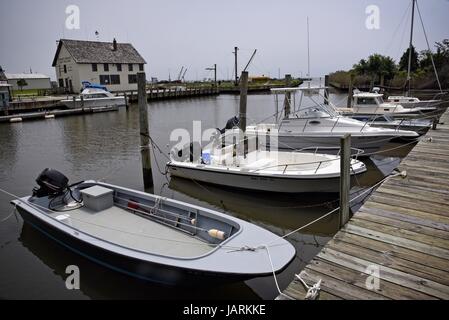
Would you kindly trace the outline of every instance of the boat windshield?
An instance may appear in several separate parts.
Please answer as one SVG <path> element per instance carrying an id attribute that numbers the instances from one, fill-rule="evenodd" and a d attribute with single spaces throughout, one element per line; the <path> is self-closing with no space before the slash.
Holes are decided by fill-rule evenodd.
<path id="1" fill-rule="evenodd" d="M 302 108 L 294 113 L 295 118 L 302 118 L 306 119 L 315 118 L 327 118 L 332 117 L 335 115 L 330 111 L 332 110 L 326 110 L 329 109 L 324 106 L 319 105 L 315 106 Z"/>
<path id="2" fill-rule="evenodd" d="M 90 99 L 103 98 L 107 97 L 107 95 L 103 93 L 97 93 L 95 94 L 83 94 L 83 97 L 86 99 Z"/>

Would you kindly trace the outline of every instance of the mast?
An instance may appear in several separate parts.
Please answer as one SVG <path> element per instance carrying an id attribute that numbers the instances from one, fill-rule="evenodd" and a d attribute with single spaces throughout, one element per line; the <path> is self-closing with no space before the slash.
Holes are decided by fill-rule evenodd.
<path id="1" fill-rule="evenodd" d="M 412 0 L 412 8 L 411 27 L 410 37 L 409 48 L 409 56 L 408 63 L 407 82 L 407 96 L 410 96 L 411 86 L 411 76 L 410 78 L 411 70 L 412 48 L 413 48 L 412 42 L 413 40 L 414 18 L 415 4 L 415 0 Z"/>

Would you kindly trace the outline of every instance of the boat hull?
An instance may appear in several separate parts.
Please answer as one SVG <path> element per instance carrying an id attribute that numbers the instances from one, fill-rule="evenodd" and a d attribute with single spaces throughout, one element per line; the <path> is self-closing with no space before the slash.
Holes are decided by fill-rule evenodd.
<path id="1" fill-rule="evenodd" d="M 61 104 L 65 105 L 68 108 L 94 107 L 113 106 L 125 106 L 126 102 L 124 97 L 116 97 L 112 98 L 108 98 L 90 99 L 85 99 L 82 101 L 78 98 L 76 100 L 74 105 L 73 100 L 63 100 L 62 99 Z"/>
<path id="2" fill-rule="evenodd" d="M 213 284 L 219 284 L 242 281 L 254 278 L 254 274 L 249 275 L 245 274 L 209 272 L 176 267 L 158 263 L 146 261 L 119 254 L 91 244 L 81 240 L 47 223 L 17 204 L 17 210 L 25 222 L 63 247 L 93 262 L 113 270 L 142 280 L 174 286 L 209 286 Z M 272 273 L 258 275 L 261 276 L 268 276 Z M 276 272 L 280 272 L 288 266 L 286 265 L 283 269 Z"/>
<path id="3" fill-rule="evenodd" d="M 306 178 L 302 179 L 281 177 L 270 177 L 246 173 L 242 174 L 229 173 L 210 170 L 197 169 L 192 167 L 179 166 L 170 163 L 167 165 L 171 175 L 174 176 L 212 184 L 241 189 L 271 192 L 288 193 L 335 193 L 339 192 L 340 180 L 339 176 L 335 177 L 314 179 Z"/>
<path id="4" fill-rule="evenodd" d="M 325 136 L 322 137 L 318 136 L 311 136 L 279 135 L 279 139 L 278 148 L 286 150 L 298 150 L 313 147 L 319 147 L 319 153 L 329 153 L 334 154 L 340 151 L 340 141 L 343 135 Z M 398 136 L 373 136 L 351 135 L 351 147 L 353 148 L 362 150 L 367 153 L 377 152 L 389 141 L 397 137 Z"/>

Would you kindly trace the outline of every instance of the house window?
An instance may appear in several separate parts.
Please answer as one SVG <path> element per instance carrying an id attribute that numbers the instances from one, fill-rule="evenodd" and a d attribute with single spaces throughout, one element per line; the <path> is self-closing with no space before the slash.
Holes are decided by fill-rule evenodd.
<path id="1" fill-rule="evenodd" d="M 108 75 L 101 75 L 99 76 L 100 80 L 100 84 L 107 85 L 111 84 L 110 83 L 110 76 Z"/>
<path id="2" fill-rule="evenodd" d="M 129 74 L 128 77 L 128 83 L 131 84 L 137 83 L 137 75 L 135 74 Z"/>
<path id="3" fill-rule="evenodd" d="M 92 64 L 92 72 L 97 72 L 98 71 L 98 67 L 97 64 Z"/>
<path id="4" fill-rule="evenodd" d="M 143 64 L 139 64 L 139 71 L 144 71 L 144 65 Z"/>
<path id="5" fill-rule="evenodd" d="M 64 73 L 67 73 L 67 66 L 65 65 L 63 66 L 64 70 Z"/>
<path id="6" fill-rule="evenodd" d="M 62 88 L 64 87 L 64 83 L 63 79 L 59 79 L 59 87 Z"/>
<path id="7" fill-rule="evenodd" d="M 133 64 L 128 64 L 128 68 L 131 73 L 133 70 Z"/>
<path id="8" fill-rule="evenodd" d="M 121 72 L 122 70 L 122 65 L 120 64 L 116 64 L 117 70 L 117 72 Z"/>
<path id="9" fill-rule="evenodd" d="M 110 84 L 115 85 L 116 85 L 120 84 L 120 75 L 110 75 Z"/>
<path id="10" fill-rule="evenodd" d="M 107 72 L 109 71 L 109 64 L 105 63 L 104 66 L 104 71 Z"/>

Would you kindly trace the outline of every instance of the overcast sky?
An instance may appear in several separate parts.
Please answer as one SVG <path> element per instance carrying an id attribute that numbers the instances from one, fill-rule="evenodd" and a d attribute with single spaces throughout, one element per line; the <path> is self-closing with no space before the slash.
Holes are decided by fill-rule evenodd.
<path id="1" fill-rule="evenodd" d="M 167 80 L 169 72 L 175 79 L 182 65 L 188 68 L 186 79 L 194 80 L 212 76 L 205 68 L 217 63 L 219 79 L 232 77 L 233 69 L 233 46 L 239 46 L 239 69 L 243 68 L 255 48 L 258 52 L 249 69 L 250 74 L 277 77 L 280 68 L 281 74 L 290 73 L 296 76 L 305 76 L 307 72 L 307 15 L 310 20 L 310 39 L 311 75 L 318 76 L 334 71 L 349 68 L 359 60 L 373 53 L 379 53 L 391 56 L 397 61 L 408 45 L 411 10 L 411 0 L 316 0 L 312 1 L 274 0 L 270 1 L 258 0 L 166 0 L 162 1 L 73 0 L 69 1 L 53 0 L 0 0 L 0 65 L 10 73 L 29 72 L 31 66 L 33 71 L 48 74 L 54 79 L 55 72 L 51 65 L 56 47 L 56 40 L 62 38 L 96 40 L 95 31 L 99 32 L 99 41 L 112 41 L 114 36 L 118 42 L 131 42 L 148 63 L 146 67 L 147 78 L 152 76 Z M 435 42 L 449 37 L 449 0 L 419 0 L 419 5 L 431 45 Z M 67 5 L 77 5 L 80 10 L 80 27 L 77 31 L 65 28 Z M 380 29 L 368 30 L 365 24 L 368 15 L 365 11 L 369 5 L 377 5 L 380 11 Z M 418 15 L 415 17 L 415 43 L 419 51 L 427 48 Z"/>

